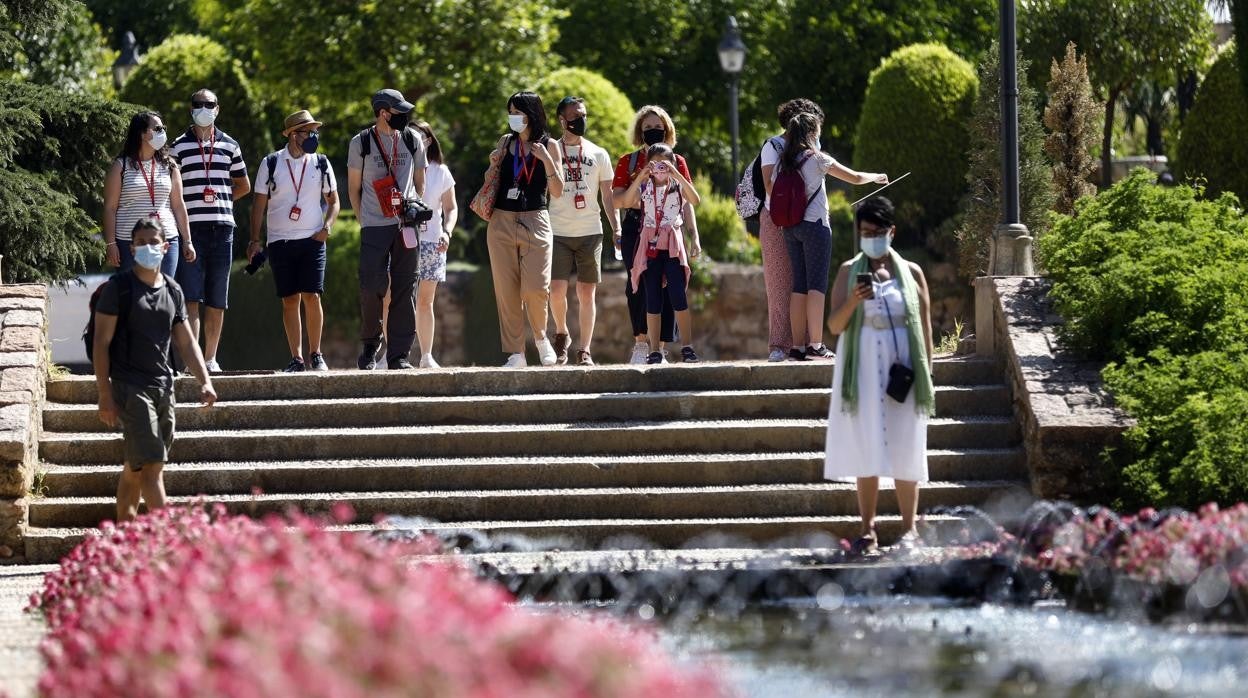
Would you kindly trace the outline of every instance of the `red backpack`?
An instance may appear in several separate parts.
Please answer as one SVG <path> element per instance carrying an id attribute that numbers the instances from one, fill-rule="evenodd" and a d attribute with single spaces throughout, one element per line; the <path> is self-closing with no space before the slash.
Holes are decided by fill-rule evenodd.
<path id="1" fill-rule="evenodd" d="M 798 225 L 803 221 L 806 209 L 820 189 L 818 188 L 807 198 L 806 193 L 806 185 L 800 170 L 812 154 L 809 150 L 799 161 L 796 168 L 780 170 L 772 187 L 769 205 L 770 216 L 774 224 L 780 227 L 790 227 Z"/>

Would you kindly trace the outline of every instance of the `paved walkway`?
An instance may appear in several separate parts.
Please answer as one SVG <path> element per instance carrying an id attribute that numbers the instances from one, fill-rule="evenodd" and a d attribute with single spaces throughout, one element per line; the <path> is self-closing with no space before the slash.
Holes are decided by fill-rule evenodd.
<path id="1" fill-rule="evenodd" d="M 37 682 L 42 669 L 42 661 L 38 652 L 38 645 L 44 633 L 44 623 L 38 615 L 25 612 L 30 595 L 41 586 L 44 574 L 54 569 L 52 565 L 33 566 L 0 566 L 0 668 L 0 695 L 9 698 L 30 698 L 36 695 Z"/>

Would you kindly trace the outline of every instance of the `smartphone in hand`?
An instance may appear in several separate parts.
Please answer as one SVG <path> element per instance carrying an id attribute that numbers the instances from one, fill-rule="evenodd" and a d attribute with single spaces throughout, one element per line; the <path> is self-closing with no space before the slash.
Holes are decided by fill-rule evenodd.
<path id="1" fill-rule="evenodd" d="M 868 297 L 869 300 L 874 298 L 872 275 L 868 273 L 859 273 L 856 278 L 856 285 L 861 286 L 867 286 L 871 293 Z"/>

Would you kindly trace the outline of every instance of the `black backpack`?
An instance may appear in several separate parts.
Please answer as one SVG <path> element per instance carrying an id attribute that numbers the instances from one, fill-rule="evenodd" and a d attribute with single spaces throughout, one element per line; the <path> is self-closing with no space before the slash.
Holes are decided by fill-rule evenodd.
<path id="1" fill-rule="evenodd" d="M 265 157 L 265 164 L 268 170 L 267 188 L 267 192 L 271 195 L 275 186 L 274 173 L 277 162 L 279 151 L 270 154 Z M 316 154 L 316 169 L 321 172 L 322 189 L 329 177 L 329 162 L 327 156 L 323 154 Z"/>

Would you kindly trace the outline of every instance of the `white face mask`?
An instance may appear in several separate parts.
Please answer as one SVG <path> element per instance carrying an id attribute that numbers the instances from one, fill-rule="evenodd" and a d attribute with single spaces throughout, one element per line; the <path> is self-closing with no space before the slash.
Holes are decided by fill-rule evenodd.
<path id="1" fill-rule="evenodd" d="M 159 269 L 165 253 L 163 244 L 151 244 L 142 246 L 136 246 L 133 251 L 135 263 L 144 268 L 150 270 L 154 270 Z"/>
<path id="2" fill-rule="evenodd" d="M 167 137 L 166 133 L 162 131 L 163 132 L 154 132 L 149 142 L 150 146 L 154 149 L 159 150 L 165 145 Z"/>
<path id="3" fill-rule="evenodd" d="M 864 237 L 860 239 L 860 248 L 864 254 L 873 259 L 879 259 L 885 257 L 888 253 L 891 243 L 891 235 L 875 237 Z"/>
<path id="4" fill-rule="evenodd" d="M 193 120 L 196 125 L 202 128 L 206 128 L 214 123 L 216 116 L 216 110 L 207 108 L 197 108 L 192 111 Z"/>
<path id="5" fill-rule="evenodd" d="M 523 131 L 527 124 L 527 118 L 522 114 L 508 114 L 508 123 L 511 130 L 517 133 L 519 133 Z"/>

